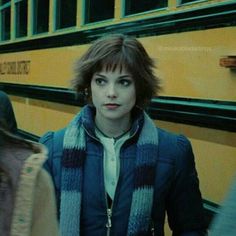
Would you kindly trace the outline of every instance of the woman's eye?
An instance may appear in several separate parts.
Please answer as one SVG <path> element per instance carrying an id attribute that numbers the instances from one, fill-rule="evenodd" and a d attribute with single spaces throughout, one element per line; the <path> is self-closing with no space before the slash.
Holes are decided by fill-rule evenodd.
<path id="1" fill-rule="evenodd" d="M 121 85 L 125 86 L 129 86 L 132 82 L 132 81 L 126 79 L 122 79 L 119 81 Z"/>
<path id="2" fill-rule="evenodd" d="M 106 81 L 104 79 L 100 78 L 96 78 L 95 81 L 97 85 L 104 85 Z"/>

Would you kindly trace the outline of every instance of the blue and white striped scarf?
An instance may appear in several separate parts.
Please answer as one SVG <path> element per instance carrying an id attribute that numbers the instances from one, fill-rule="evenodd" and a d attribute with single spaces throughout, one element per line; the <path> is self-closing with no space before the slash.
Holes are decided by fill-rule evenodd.
<path id="1" fill-rule="evenodd" d="M 80 221 L 83 175 L 83 166 L 86 156 L 86 144 L 85 131 L 82 124 L 83 109 L 72 121 L 67 128 L 64 138 L 63 147 L 62 170 L 62 178 L 60 212 L 60 227 L 62 236 L 80 236 Z M 136 166 L 134 172 L 134 188 L 133 190 L 131 207 L 129 219 L 127 236 L 131 236 L 146 235 L 150 225 L 153 200 L 155 175 L 155 166 L 157 158 L 158 134 L 156 127 L 152 120 L 144 112 L 144 123 L 137 142 L 137 153 Z"/>

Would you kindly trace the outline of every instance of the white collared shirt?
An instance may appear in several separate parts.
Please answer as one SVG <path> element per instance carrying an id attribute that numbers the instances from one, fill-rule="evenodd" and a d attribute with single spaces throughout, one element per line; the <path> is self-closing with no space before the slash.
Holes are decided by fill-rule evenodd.
<path id="1" fill-rule="evenodd" d="M 119 160 L 120 154 L 120 149 L 124 142 L 129 138 L 130 134 L 129 131 L 118 139 L 107 137 L 103 134 L 97 129 L 95 129 L 96 136 L 97 136 L 103 145 L 104 149 L 103 161 L 104 171 L 104 177 L 105 189 L 108 194 L 113 201 L 114 199 L 115 192 L 119 177 L 120 167 L 120 158 Z"/>

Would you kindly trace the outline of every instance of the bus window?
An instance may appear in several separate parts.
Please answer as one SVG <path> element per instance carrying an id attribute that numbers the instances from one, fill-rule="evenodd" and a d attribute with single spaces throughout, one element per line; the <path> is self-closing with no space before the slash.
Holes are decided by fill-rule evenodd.
<path id="1" fill-rule="evenodd" d="M 4 0 L 0 1 L 1 4 L 0 5 L 2 6 L 7 3 L 10 3 L 10 0 Z"/>
<path id="2" fill-rule="evenodd" d="M 105 20 L 109 19 L 114 18 L 114 0 L 87 0 L 89 1 L 85 1 L 85 10 L 86 8 L 85 17 L 85 23 L 90 23 Z"/>
<path id="3" fill-rule="evenodd" d="M 22 0 L 15 3 L 16 11 L 15 26 L 16 24 L 16 37 L 23 37 L 27 35 L 27 9 L 28 7 L 27 0 Z"/>
<path id="4" fill-rule="evenodd" d="M 155 10 L 155 9 L 167 7 L 168 1 L 169 0 L 158 0 L 160 1 L 154 0 L 138 0 L 140 1 L 134 0 L 126 0 L 125 5 L 125 15 L 135 14 L 138 13 L 151 10 Z"/>
<path id="5" fill-rule="evenodd" d="M 10 38 L 10 7 L 11 1 L 9 0 L 4 0 L 0 1 L 0 11 L 1 21 L 0 19 L 1 24 L 0 27 L 1 31 L 0 36 L 1 34 L 1 39 L 2 41 L 11 39 Z"/>
<path id="6" fill-rule="evenodd" d="M 181 0 L 181 2 L 180 0 L 181 4 L 189 3 L 198 1 L 200 0 Z"/>
<path id="7" fill-rule="evenodd" d="M 33 15 L 34 17 L 34 26 L 33 24 L 34 29 L 33 30 L 34 34 L 42 33 L 44 32 L 48 32 L 49 26 L 49 0 L 34 0 L 34 8 L 33 6 L 34 11 Z"/>
<path id="8" fill-rule="evenodd" d="M 57 16 L 56 21 L 56 28 L 59 29 L 75 26 L 76 24 L 76 17 L 77 1 L 75 0 L 66 0 L 68 1 L 62 0 L 58 0 L 57 2 L 56 0 L 57 7 L 56 5 L 57 13 L 56 11 Z"/>

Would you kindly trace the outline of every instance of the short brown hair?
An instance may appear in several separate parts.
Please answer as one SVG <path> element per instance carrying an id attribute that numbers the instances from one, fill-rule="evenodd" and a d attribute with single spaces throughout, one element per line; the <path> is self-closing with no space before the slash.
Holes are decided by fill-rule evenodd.
<path id="1" fill-rule="evenodd" d="M 90 97 L 90 85 L 93 74 L 100 71 L 105 66 L 111 70 L 115 70 L 117 66 L 123 67 L 124 66 L 132 76 L 135 82 L 136 94 L 136 105 L 140 107 L 145 107 L 152 97 L 160 91 L 160 79 L 155 75 L 153 70 L 155 66 L 154 62 L 147 53 L 143 46 L 136 38 L 119 34 L 115 34 L 111 35 L 105 36 L 95 41 L 81 58 L 77 61 L 75 69 L 75 77 L 72 81 L 72 86 L 78 93 L 87 90 Z"/>

